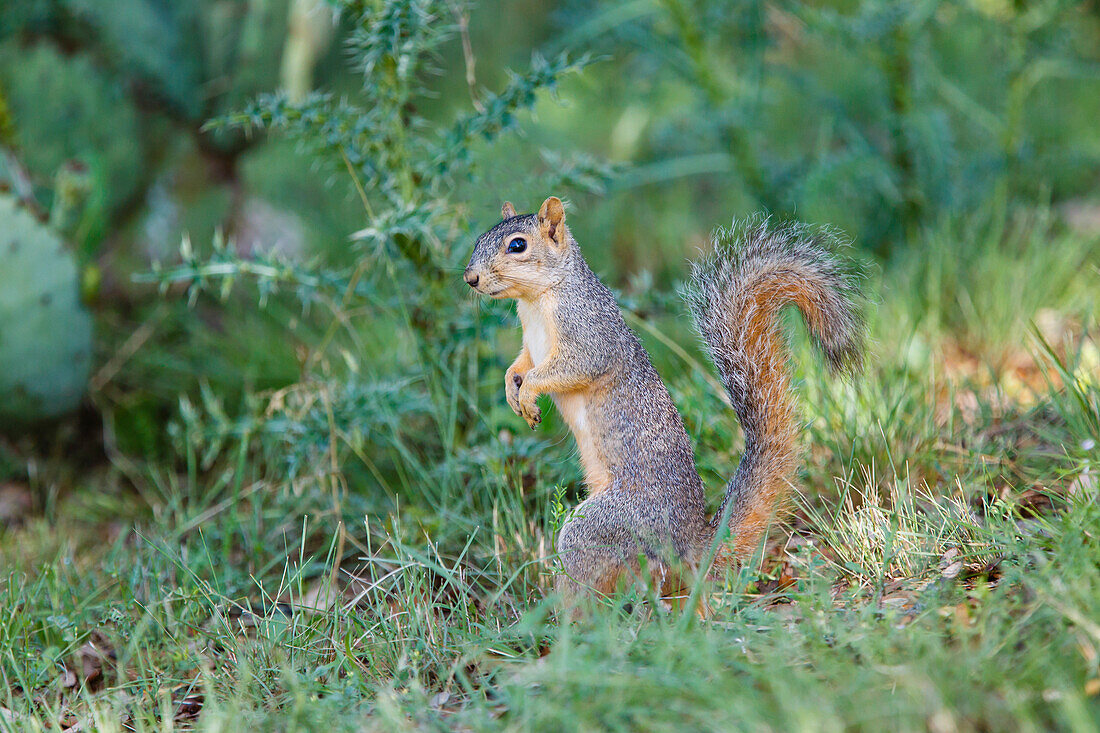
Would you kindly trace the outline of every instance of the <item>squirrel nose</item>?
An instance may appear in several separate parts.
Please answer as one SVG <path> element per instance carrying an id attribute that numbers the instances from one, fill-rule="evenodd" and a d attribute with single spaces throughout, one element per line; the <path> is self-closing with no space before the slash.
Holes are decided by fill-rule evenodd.
<path id="1" fill-rule="evenodd" d="M 476 287 L 479 281 L 479 276 L 477 273 L 467 270 L 464 275 L 464 278 L 467 284 L 471 287 Z"/>

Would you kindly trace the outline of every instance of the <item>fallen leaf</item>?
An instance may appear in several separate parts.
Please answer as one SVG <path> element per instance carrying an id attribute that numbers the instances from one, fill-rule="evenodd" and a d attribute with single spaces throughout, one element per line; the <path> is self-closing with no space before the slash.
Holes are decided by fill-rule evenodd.
<path id="1" fill-rule="evenodd" d="M 193 692 L 179 697 L 175 704 L 175 711 L 173 719 L 177 721 L 186 721 L 195 720 L 201 712 L 204 702 L 204 697 L 202 693 L 197 693 Z"/>
<path id="2" fill-rule="evenodd" d="M 334 608 L 339 599 L 339 595 L 327 580 L 315 582 L 297 601 L 296 607 L 300 609 L 324 613 Z"/>
<path id="3" fill-rule="evenodd" d="M 1096 475 L 1091 471 L 1091 466 L 1087 466 L 1084 470 L 1073 479 L 1069 485 L 1068 492 L 1069 496 L 1087 496 L 1095 493 L 1097 486 L 1097 480 Z"/>
<path id="4" fill-rule="evenodd" d="M 1077 198 L 1065 202 L 1060 207 L 1060 211 L 1065 222 L 1071 229 L 1086 234 L 1095 234 L 1100 232 L 1100 202 L 1084 198 Z"/>
<path id="5" fill-rule="evenodd" d="M 7 708 L 0 706 L 0 721 L 11 723 L 16 722 L 23 722 L 24 718 L 23 716 Z"/>
<path id="6" fill-rule="evenodd" d="M 13 482 L 0 484 L 0 525 L 11 525 L 21 523 L 33 508 L 33 498 L 29 489 L 25 484 Z"/>
<path id="7" fill-rule="evenodd" d="M 75 671 L 80 675 L 79 681 L 82 686 L 94 691 L 103 687 L 105 668 L 113 668 L 116 657 L 115 651 L 107 638 L 103 633 L 97 631 L 92 633 L 87 642 L 80 647 L 75 654 L 73 659 Z"/>

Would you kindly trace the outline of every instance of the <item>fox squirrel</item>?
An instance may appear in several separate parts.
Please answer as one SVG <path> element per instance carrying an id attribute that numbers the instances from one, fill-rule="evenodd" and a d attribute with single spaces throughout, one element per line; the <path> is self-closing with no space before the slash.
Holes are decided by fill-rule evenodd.
<path id="1" fill-rule="evenodd" d="M 721 377 L 745 434 L 745 450 L 716 515 L 707 517 L 703 485 L 695 467 L 693 448 L 681 417 L 637 336 L 626 325 L 611 291 L 591 271 L 567 226 L 562 201 L 550 196 L 535 215 L 518 215 L 510 202 L 502 206 L 502 221 L 478 239 L 463 277 L 469 286 L 490 298 L 515 298 L 523 333 L 523 348 L 505 374 L 507 404 L 533 428 L 542 420 L 536 397 L 548 392 L 575 436 L 589 494 L 564 523 L 556 544 L 563 570 L 556 587 L 568 604 L 578 600 L 585 588 L 604 595 L 635 579 L 653 583 L 664 599 L 681 595 L 707 558 L 724 517 L 733 537 L 718 548 L 707 574 L 713 578 L 753 555 L 789 483 L 797 461 L 795 409 L 790 392 L 786 346 L 777 322 L 778 311 L 789 302 L 800 308 L 811 335 L 834 371 L 855 373 L 861 365 L 863 333 L 857 280 L 831 251 L 828 237 L 801 225 L 774 226 L 762 218 L 716 234 L 714 251 L 695 263 L 685 295 L 697 327 Z"/>

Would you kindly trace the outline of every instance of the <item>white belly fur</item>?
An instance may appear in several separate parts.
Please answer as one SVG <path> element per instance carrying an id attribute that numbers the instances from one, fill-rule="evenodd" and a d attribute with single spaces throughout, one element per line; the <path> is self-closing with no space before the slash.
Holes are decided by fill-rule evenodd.
<path id="1" fill-rule="evenodd" d="M 540 365 L 546 358 L 550 350 L 551 340 L 549 327 L 542 310 L 536 305 L 518 301 L 517 309 L 523 328 L 523 337 L 524 345 L 531 357 L 534 366 Z M 577 393 L 563 394 L 551 393 L 556 406 L 576 434 L 586 427 L 585 401 L 582 395 Z"/>
<path id="2" fill-rule="evenodd" d="M 610 483 L 609 472 L 597 448 L 594 434 L 587 424 L 587 402 L 588 394 L 584 392 L 573 392 L 564 394 L 554 394 L 553 398 L 558 410 L 572 430 L 585 474 L 586 483 L 591 493 L 596 493 L 606 488 Z"/>
<path id="3" fill-rule="evenodd" d="M 537 365 L 544 361 L 550 350 L 551 342 L 549 325 L 539 306 L 523 301 L 517 301 L 517 310 L 522 325 L 524 345 L 531 357 L 533 364 Z"/>
<path id="4" fill-rule="evenodd" d="M 562 394 L 551 393 L 557 409 L 573 432 L 586 474 L 586 482 L 592 492 L 601 490 L 609 484 L 608 472 L 600 458 L 587 424 L 587 392 L 579 391 Z M 550 327 L 539 304 L 517 301 L 517 310 L 523 329 L 523 341 L 535 367 L 543 362 L 549 353 L 552 342 Z"/>

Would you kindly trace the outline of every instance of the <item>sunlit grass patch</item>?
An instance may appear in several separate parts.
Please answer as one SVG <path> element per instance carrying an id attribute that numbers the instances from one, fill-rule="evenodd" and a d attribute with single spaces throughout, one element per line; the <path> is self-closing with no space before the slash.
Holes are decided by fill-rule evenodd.
<path id="1" fill-rule="evenodd" d="M 973 571 L 988 570 L 998 557 L 1000 549 L 997 543 L 1000 519 L 991 527 L 989 523 L 993 513 L 1004 511 L 998 507 L 986 507 L 981 517 L 975 510 L 959 485 L 954 493 L 934 492 L 926 485 L 913 485 L 909 475 L 878 477 L 874 466 L 863 466 L 858 477 L 838 480 L 840 501 L 820 509 L 812 505 L 805 505 L 812 533 L 824 544 L 839 571 L 863 586 L 903 579 L 920 580 L 932 573 L 954 579 L 965 567 Z"/>
<path id="2" fill-rule="evenodd" d="M 996 377 L 1006 370 L 1019 369 L 1031 363 L 1025 333 L 1035 323 L 1054 344 L 1083 324 L 1074 321 L 1100 317 L 1100 291 L 1095 287 L 1100 256 L 1100 238 L 1065 229 L 1048 209 L 1012 210 L 989 208 L 942 220 L 883 265 L 883 288 L 879 310 L 881 343 L 892 345 L 915 334 L 931 340 L 932 353 L 953 358 L 942 365 L 964 376 L 986 370 Z"/>

